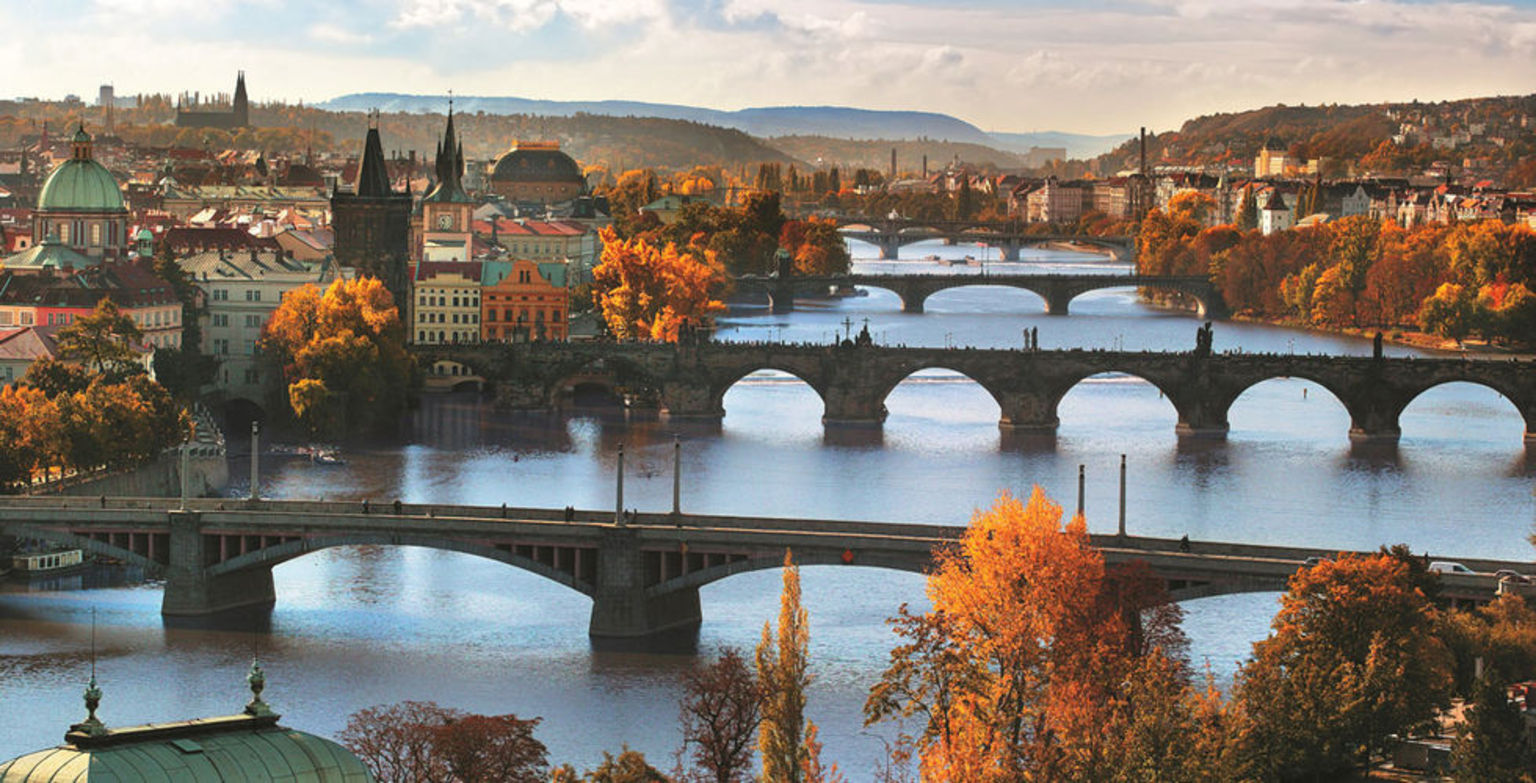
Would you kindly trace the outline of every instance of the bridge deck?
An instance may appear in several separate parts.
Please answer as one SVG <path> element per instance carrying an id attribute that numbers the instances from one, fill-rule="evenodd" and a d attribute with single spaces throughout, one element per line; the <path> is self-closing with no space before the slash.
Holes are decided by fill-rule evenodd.
<path id="1" fill-rule="evenodd" d="M 364 533 L 383 543 L 413 543 L 425 535 L 476 539 L 509 534 L 559 544 L 589 544 L 615 528 L 611 512 L 580 510 L 566 523 L 563 509 L 519 508 L 433 504 L 402 504 L 397 512 L 392 504 L 345 501 L 198 499 L 187 501 L 187 508 L 201 513 L 204 529 L 222 534 L 279 537 L 306 535 L 325 537 Z M 921 570 L 933 549 L 958 540 L 965 527 L 926 524 L 688 514 L 680 516 L 642 513 L 627 527 L 646 547 L 701 552 L 730 550 L 770 557 L 786 548 L 819 553 L 851 552 L 854 564 Z M 1110 563 L 1143 560 L 1157 572 L 1179 574 L 1184 579 L 1242 576 L 1260 589 L 1277 589 L 1309 557 L 1335 556 L 1337 549 L 1191 540 L 1189 551 L 1181 551 L 1181 541 L 1159 537 L 1097 535 L 1091 537 Z M 0 497 L 0 528 L 21 535 L 65 526 L 79 533 L 167 529 L 167 513 L 183 506 L 179 499 L 46 497 Z M 1530 560 L 1504 560 L 1435 553 L 1432 559 L 1462 562 L 1477 574 L 1441 576 L 1447 596 L 1486 599 L 1497 587 L 1493 572 L 1506 569 L 1524 573 L 1532 568 Z"/>

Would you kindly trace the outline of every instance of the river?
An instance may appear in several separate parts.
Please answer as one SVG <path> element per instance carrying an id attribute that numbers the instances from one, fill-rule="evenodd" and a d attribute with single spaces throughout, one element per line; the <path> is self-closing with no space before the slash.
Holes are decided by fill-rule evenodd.
<path id="1" fill-rule="evenodd" d="M 1403 439 L 1396 447 L 1352 448 L 1344 407 L 1316 384 L 1280 379 L 1255 386 L 1234 405 L 1226 442 L 1179 442 L 1172 406 L 1150 385 L 1127 376 L 1090 378 L 1065 396 L 1055 439 L 1011 438 L 997 429 L 998 409 L 987 393 L 960 375 L 931 370 L 906 381 L 888 398 L 890 417 L 881 430 L 824 432 L 819 398 L 793 377 L 770 373 L 749 376 L 728 392 L 719 428 L 603 416 L 533 417 L 501 415 L 473 396 L 432 397 L 403 424 L 399 441 L 348 447 L 346 465 L 332 468 L 268 456 L 263 463 L 263 495 L 603 508 L 611 506 L 615 449 L 626 446 L 626 505 L 658 510 L 670 507 L 672 437 L 684 444 L 682 503 L 688 511 L 959 524 L 1003 490 L 1026 494 L 1036 484 L 1067 506 L 1074 502 L 1078 464 L 1087 466 L 1087 516 L 1094 531 L 1114 531 L 1119 454 L 1129 463 L 1129 530 L 1137 534 L 1349 548 L 1399 542 L 1442 555 L 1530 558 L 1536 467 L 1515 407 L 1492 391 L 1460 383 L 1439 387 L 1418 398 L 1402 416 Z M 553 761 L 587 766 L 627 742 L 664 769 L 672 765 L 680 677 L 698 658 L 688 653 L 594 651 L 586 635 L 589 600 L 530 574 L 469 556 L 423 549 L 355 547 L 314 553 L 276 568 L 277 605 L 270 616 L 192 628 L 164 624 L 156 585 L 0 593 L 0 759 L 56 743 L 69 723 L 80 719 L 94 610 L 103 720 L 116 725 L 236 712 L 245 702 L 243 674 L 255 647 L 268 673 L 267 700 L 296 728 L 333 736 L 351 711 L 374 704 L 421 698 L 476 712 L 536 716 Z M 745 308 L 722 320 L 719 340 L 822 340 L 866 325 L 879 343 L 1018 347 L 1022 330 L 1038 327 L 1041 346 L 1182 350 L 1193 347 L 1197 322 L 1190 315 L 1140 304 L 1129 289 L 1089 293 L 1075 300 L 1069 317 L 1047 317 L 1038 296 L 1011 289 L 977 286 L 936 293 L 923 314 L 902 314 L 894 293 L 808 303 L 786 316 Z M 862 728 L 863 697 L 884 666 L 893 638 L 884 622 L 904 602 L 923 607 L 921 576 L 854 567 L 814 567 L 803 571 L 814 677 L 806 714 L 821 726 L 826 756 L 856 780 L 867 778 L 892 730 Z M 1274 594 L 1208 598 L 1184 603 L 1193 659 L 1226 679 L 1268 627 Z M 701 651 L 728 645 L 750 651 L 778 602 L 779 572 L 737 575 L 702 589 Z M 1222 322 L 1215 325 L 1215 349 L 1369 355 L 1369 341 L 1262 325 Z M 1018 264 L 987 263 L 987 272 L 1126 272 L 1126 267 L 1093 255 L 1035 251 Z M 917 262 L 860 262 L 860 271 L 979 271 Z M 927 243 L 902 249 L 908 257 L 982 255 L 980 249 Z M 245 477 L 248 464 L 235 458 L 230 474 Z M 873 248 L 856 244 L 856 258 L 873 258 Z M 1422 353 L 1389 345 L 1393 356 Z"/>

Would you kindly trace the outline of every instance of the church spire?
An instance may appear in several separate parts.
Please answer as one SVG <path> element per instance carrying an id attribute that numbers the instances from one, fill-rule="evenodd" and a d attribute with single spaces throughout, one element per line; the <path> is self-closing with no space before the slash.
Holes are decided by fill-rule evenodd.
<path id="1" fill-rule="evenodd" d="M 393 195 L 390 178 L 387 169 L 375 117 L 375 122 L 370 124 L 365 141 L 365 148 L 359 166 L 355 190 L 358 196 L 369 197 L 385 197 Z"/>
<path id="2" fill-rule="evenodd" d="M 464 162 L 462 144 L 457 138 L 454 123 L 453 109 L 450 103 L 446 126 L 442 140 L 438 143 L 435 165 L 436 185 L 426 197 L 427 200 L 445 202 L 466 202 L 470 200 L 462 185 L 462 175 L 464 171 Z"/>

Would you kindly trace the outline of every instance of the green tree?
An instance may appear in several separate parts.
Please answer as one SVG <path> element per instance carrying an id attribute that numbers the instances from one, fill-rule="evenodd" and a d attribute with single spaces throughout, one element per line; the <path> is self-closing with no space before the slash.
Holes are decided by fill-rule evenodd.
<path id="1" fill-rule="evenodd" d="M 757 678 L 762 696 L 762 704 L 758 748 L 762 761 L 762 782 L 767 783 L 801 783 L 808 754 L 803 740 L 804 726 L 805 689 L 812 680 L 807 670 L 808 616 L 802 605 L 799 573 L 790 552 L 786 550 L 783 567 L 781 602 L 777 633 L 773 632 L 772 623 L 765 623 L 761 640 L 756 651 Z"/>
<path id="2" fill-rule="evenodd" d="M 133 318 L 123 313 L 109 297 L 102 297 L 90 315 L 80 317 L 58 331 L 57 344 L 61 358 L 79 361 L 92 371 L 119 376 L 129 373 L 138 355 L 132 347 L 142 342 L 143 335 Z"/>
<path id="3" fill-rule="evenodd" d="M 1460 779 L 1482 783 L 1521 783 L 1532 780 L 1531 775 L 1536 769 L 1536 759 L 1525 737 L 1525 719 L 1518 707 L 1509 700 L 1507 682 L 1497 669 L 1490 667 L 1477 682 L 1463 720 L 1457 727 L 1457 736 L 1452 749 L 1452 764 Z"/>
<path id="4" fill-rule="evenodd" d="M 1460 342 L 1470 334 L 1477 324 L 1478 310 L 1473 288 L 1453 283 L 1444 283 L 1428 298 L 1424 300 L 1418 318 L 1421 328 L 1428 332 Z"/>

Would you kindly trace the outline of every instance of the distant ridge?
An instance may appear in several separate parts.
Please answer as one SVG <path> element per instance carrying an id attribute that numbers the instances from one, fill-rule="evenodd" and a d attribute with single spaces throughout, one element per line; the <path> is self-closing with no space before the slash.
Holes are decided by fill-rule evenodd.
<path id="1" fill-rule="evenodd" d="M 463 112 L 508 115 L 572 116 L 576 114 L 651 117 L 689 121 L 735 129 L 760 137 L 810 135 L 862 139 L 932 139 L 996 146 L 995 137 L 966 122 L 945 114 L 928 112 L 871 110 L 828 106 L 784 106 L 725 111 L 680 105 L 629 101 L 552 101 L 508 97 L 454 96 L 455 107 Z M 447 107 L 447 96 L 382 93 L 359 93 L 340 96 L 316 105 L 320 108 L 335 111 L 362 111 L 376 108 L 384 112 L 440 113 Z"/>
<path id="2" fill-rule="evenodd" d="M 1105 135 L 1090 135 L 1051 131 L 1024 133 L 994 132 L 988 134 L 992 141 L 991 146 L 1016 153 L 1028 153 L 1031 147 L 1066 148 L 1068 159 L 1089 159 L 1111 151 L 1137 134 L 1133 132 Z"/>

